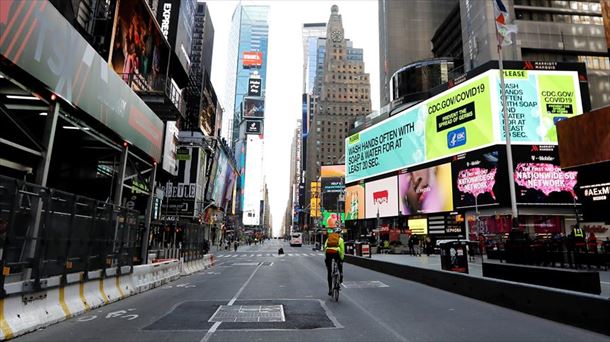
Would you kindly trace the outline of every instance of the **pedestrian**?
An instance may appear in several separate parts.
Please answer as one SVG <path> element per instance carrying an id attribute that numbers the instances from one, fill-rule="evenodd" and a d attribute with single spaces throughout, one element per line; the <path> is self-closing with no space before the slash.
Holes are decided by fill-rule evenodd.
<path id="1" fill-rule="evenodd" d="M 238 242 L 236 239 L 234 242 L 234 250 L 236 253 L 238 246 Z"/>
<path id="2" fill-rule="evenodd" d="M 421 256 L 421 249 L 419 236 L 416 234 L 415 233 L 412 237 L 413 241 L 413 246 L 415 255 L 417 256 Z"/>
<path id="3" fill-rule="evenodd" d="M 590 232 L 590 234 L 587 240 L 587 248 L 589 253 L 597 253 L 597 240 L 595 235 L 594 232 Z"/>
<path id="4" fill-rule="evenodd" d="M 430 256 L 431 251 L 432 247 L 432 242 L 430 236 L 426 235 L 425 240 L 425 249 L 427 256 Z"/>

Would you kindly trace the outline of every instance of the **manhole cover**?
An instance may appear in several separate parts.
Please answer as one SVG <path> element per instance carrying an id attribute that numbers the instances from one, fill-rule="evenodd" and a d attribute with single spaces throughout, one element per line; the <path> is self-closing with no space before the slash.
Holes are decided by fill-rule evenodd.
<path id="1" fill-rule="evenodd" d="M 208 322 L 285 322 L 285 317 L 283 307 L 283 305 L 232 305 L 234 306 L 221 305 Z"/>
<path id="2" fill-rule="evenodd" d="M 344 281 L 342 285 L 346 288 L 374 288 L 389 287 L 389 286 L 380 281 Z"/>

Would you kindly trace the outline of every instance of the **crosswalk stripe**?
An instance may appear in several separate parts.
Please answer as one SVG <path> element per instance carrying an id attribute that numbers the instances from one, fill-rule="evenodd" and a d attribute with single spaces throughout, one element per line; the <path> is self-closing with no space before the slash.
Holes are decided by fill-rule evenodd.
<path id="1" fill-rule="evenodd" d="M 250 254 L 250 257 L 254 257 L 254 254 Z"/>

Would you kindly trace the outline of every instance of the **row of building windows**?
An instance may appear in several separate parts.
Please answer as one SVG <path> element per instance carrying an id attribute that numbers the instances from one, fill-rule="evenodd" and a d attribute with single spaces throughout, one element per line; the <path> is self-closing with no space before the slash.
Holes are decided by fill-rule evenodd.
<path id="1" fill-rule="evenodd" d="M 586 64 L 588 70 L 610 70 L 610 59 L 609 57 L 597 56 L 578 56 L 578 61 Z"/>
<path id="2" fill-rule="evenodd" d="M 343 96 L 340 95 L 342 94 L 336 94 L 333 92 L 327 92 L 326 97 L 332 99 L 349 99 L 356 100 L 360 99 L 363 100 L 368 100 L 370 96 L 366 95 L 355 95 L 355 96 L 343 94 Z"/>
<path id="3" fill-rule="evenodd" d="M 600 1 L 596 0 L 592 0 L 588 1 L 584 0 L 577 1 L 559 0 L 515 0 L 514 3 L 516 5 L 542 7 L 560 8 L 567 9 L 582 11 L 601 12 Z"/>
<path id="4" fill-rule="evenodd" d="M 552 22 L 567 23 L 580 24 L 584 24 L 603 25 L 603 21 L 602 17 L 597 16 L 579 15 L 555 14 L 541 12 L 537 12 L 522 10 L 516 10 L 515 13 L 517 19 L 520 20 L 535 21 Z"/>

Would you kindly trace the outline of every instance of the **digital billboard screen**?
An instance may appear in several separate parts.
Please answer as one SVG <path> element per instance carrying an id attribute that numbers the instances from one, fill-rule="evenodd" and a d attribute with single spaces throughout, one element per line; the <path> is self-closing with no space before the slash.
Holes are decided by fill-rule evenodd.
<path id="1" fill-rule="evenodd" d="M 419 170 L 405 172 L 398 175 L 398 181 L 400 205 L 400 210 L 403 215 L 411 215 L 415 214 L 444 212 L 453 210 L 451 164 L 448 163 Z"/>
<path id="2" fill-rule="evenodd" d="M 499 70 L 489 70 L 423 102 L 346 138 L 345 142 L 346 160 L 346 183 L 349 183 L 482 148 L 504 143 L 503 113 L 500 99 Z M 507 97 L 507 108 L 511 134 L 514 144 L 557 144 L 556 122 L 582 113 L 582 104 L 577 71 L 537 70 L 505 70 Z"/>
<path id="3" fill-rule="evenodd" d="M 264 99 L 260 98 L 244 97 L 244 117 L 256 117 L 260 118 L 264 117 Z"/>
<path id="4" fill-rule="evenodd" d="M 242 64 L 244 68 L 259 68 L 262 66 L 263 60 L 263 52 L 244 51 L 242 57 Z"/>
<path id="5" fill-rule="evenodd" d="M 320 175 L 321 175 L 322 199 L 322 209 L 334 212 L 342 211 L 341 204 L 339 201 L 340 197 L 343 193 L 345 188 L 343 180 L 345 175 L 345 165 L 342 164 L 338 165 L 322 165 Z"/>
<path id="6" fill-rule="evenodd" d="M 329 211 L 324 210 L 323 212 L 322 210 L 322 226 L 328 228 L 334 228 L 339 226 L 340 222 L 344 222 L 345 218 L 344 214 L 342 211 L 341 213 Z"/>
<path id="7" fill-rule="evenodd" d="M 365 200 L 365 204 L 366 208 L 365 213 L 366 218 L 376 218 L 378 212 L 380 217 L 389 217 L 398 215 L 398 184 L 396 175 L 390 177 L 365 183 L 365 191 L 366 195 Z"/>
<path id="8" fill-rule="evenodd" d="M 556 145 L 532 145 L 530 146 L 513 146 L 514 176 L 515 181 L 517 202 L 524 204 L 535 204 L 539 205 L 548 204 L 555 204 L 574 205 L 576 195 L 575 190 L 577 183 L 577 171 L 564 171 L 560 168 L 557 147 Z"/>
<path id="9" fill-rule="evenodd" d="M 167 121 L 166 124 L 164 146 L 163 158 L 162 163 L 162 168 L 166 171 L 172 175 L 176 176 L 178 173 L 177 152 L 177 148 L 178 136 L 179 130 L 176 125 L 176 121 Z"/>
<path id="10" fill-rule="evenodd" d="M 113 70 L 127 82 L 137 78 L 150 89 L 140 89 L 145 90 L 157 89 L 160 85 L 165 86 L 163 82 L 167 69 L 169 56 L 169 47 L 146 3 L 142 0 L 118 0 L 116 7 L 116 15 L 109 60 Z"/>
<path id="11" fill-rule="evenodd" d="M 596 164 L 583 167 L 578 169 L 578 182 L 577 189 L 578 199 L 582 204 L 584 220 L 588 222 L 610 222 L 610 171 L 610 162 Z"/>
<path id="12" fill-rule="evenodd" d="M 246 119 L 245 122 L 246 127 L 245 129 L 245 133 L 248 134 L 262 134 L 262 121 L 260 120 L 254 120 Z"/>
<path id="13" fill-rule="evenodd" d="M 508 183 L 506 173 L 506 163 L 503 158 L 504 154 L 501 147 L 492 147 L 494 148 L 478 151 L 470 152 L 456 156 L 451 163 L 452 168 L 454 203 L 454 208 L 459 209 L 468 208 L 476 206 L 485 206 L 498 205 L 502 203 L 508 190 L 507 187 Z"/>
<path id="14" fill-rule="evenodd" d="M 262 96 L 261 89 L 261 82 L 262 82 L 261 78 L 255 78 L 251 77 L 248 81 L 248 96 L 257 97 L 258 97 Z"/>
<path id="15" fill-rule="evenodd" d="M 190 64 L 190 59 L 192 35 L 194 20 L 194 13 L 196 0 L 158 0 L 156 17 L 163 35 L 168 41 L 185 70 L 189 70 Z"/>
<path id="16" fill-rule="evenodd" d="M 365 195 L 364 184 L 357 184 L 346 188 L 345 191 L 345 216 L 346 220 L 365 219 Z"/>

